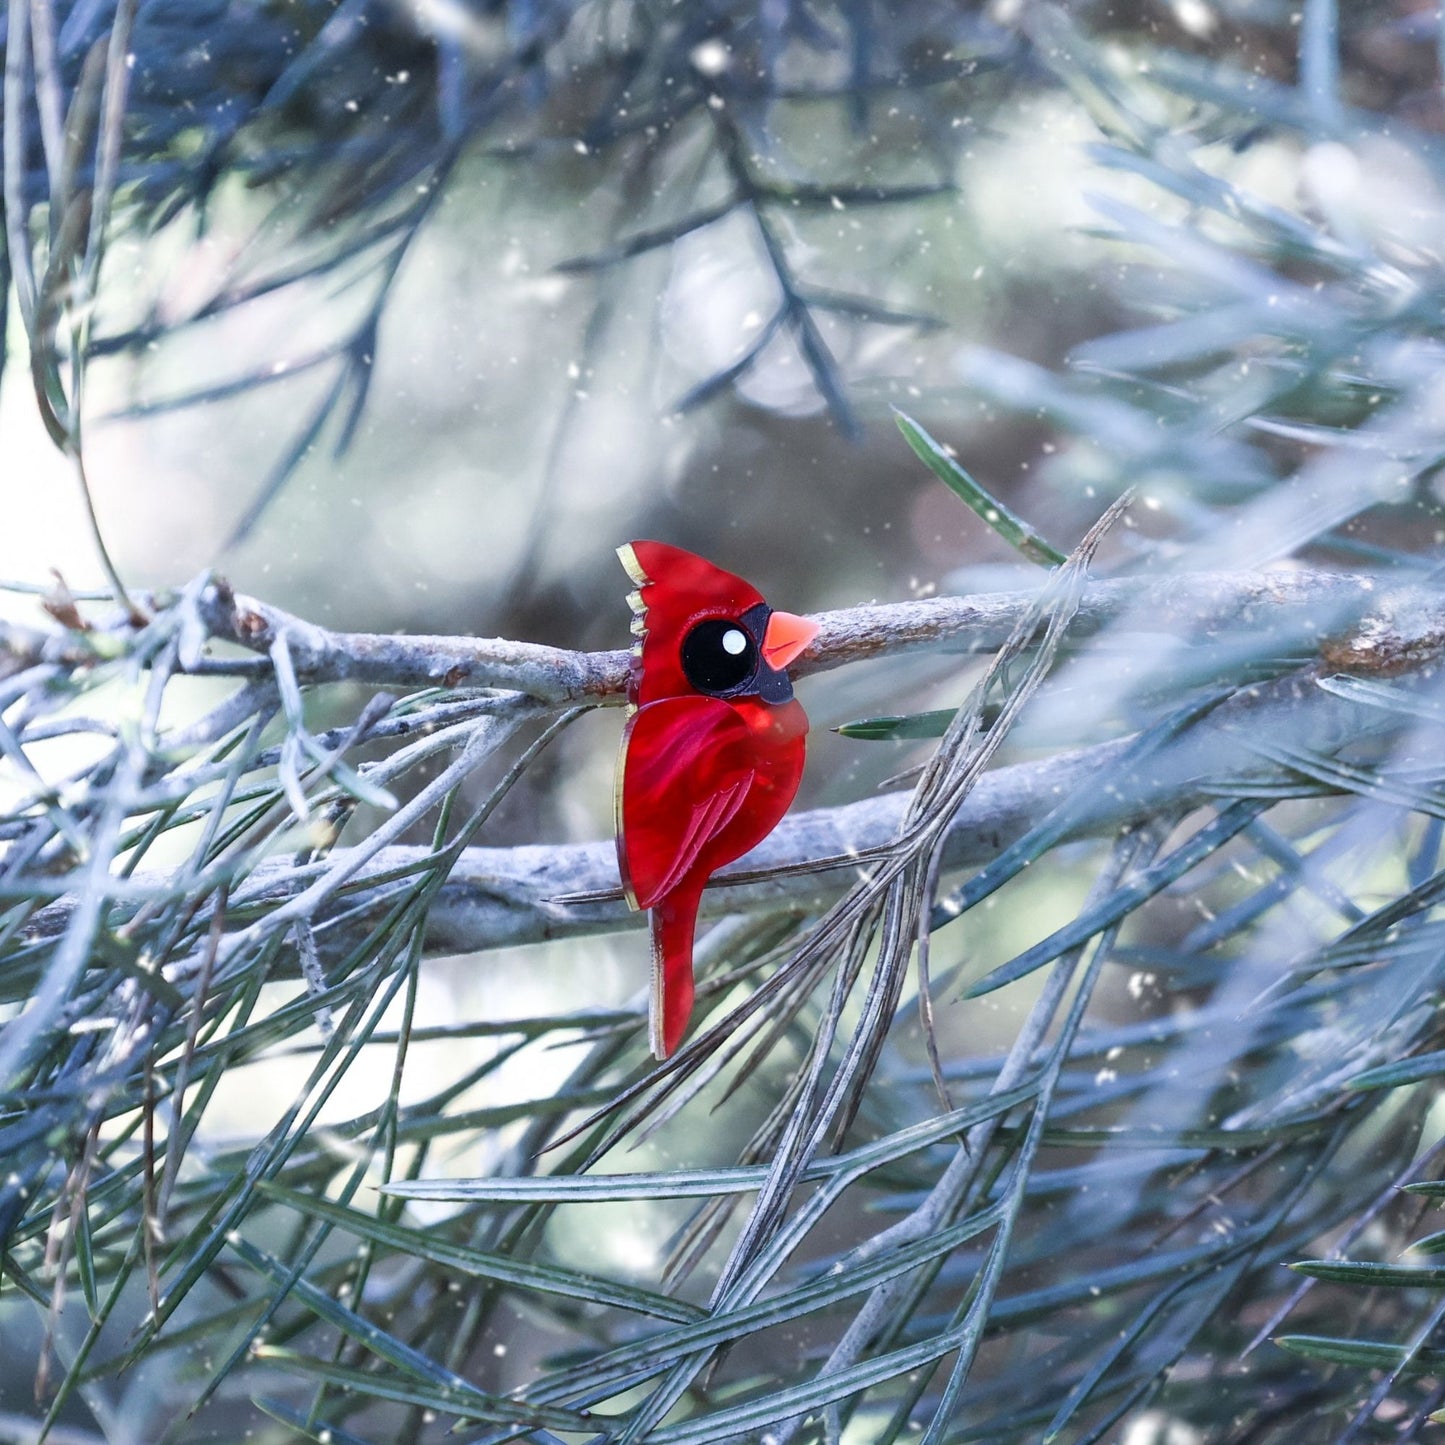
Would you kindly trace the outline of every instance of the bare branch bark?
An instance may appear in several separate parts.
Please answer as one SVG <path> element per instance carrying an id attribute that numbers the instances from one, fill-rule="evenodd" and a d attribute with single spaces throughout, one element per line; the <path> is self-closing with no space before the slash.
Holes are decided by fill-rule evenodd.
<path id="1" fill-rule="evenodd" d="M 942 868 L 951 872 L 980 867 L 1063 806 L 1074 814 L 1063 834 L 1065 841 L 1107 835 L 1169 809 L 1194 808 L 1216 800 L 1222 783 L 1288 777 L 1288 771 L 1251 748 L 1251 738 L 1286 735 L 1296 747 L 1335 753 L 1348 742 L 1365 745 L 1402 725 L 1398 715 L 1345 703 L 1319 689 L 1312 672 L 1240 692 L 1179 738 L 1141 757 L 1132 737 L 997 769 L 982 776 L 951 823 Z M 466 850 L 437 899 L 429 921 L 428 948 L 462 951 L 640 926 L 643 916 L 629 912 L 621 901 L 565 905 L 552 901 L 566 894 L 614 888 L 619 879 L 613 843 L 606 842 Z M 727 871 L 704 895 L 702 914 L 708 918 L 741 911 L 812 910 L 829 903 L 855 880 L 853 868 L 779 873 L 729 887 L 728 876 L 797 869 L 801 863 L 885 847 L 895 837 L 913 793 L 906 790 L 789 816 L 760 846 Z"/>
<path id="2" fill-rule="evenodd" d="M 952 824 L 943 866 L 952 870 L 979 866 L 1073 798 L 1065 839 L 1107 834 L 1159 810 L 1195 806 L 1211 798 L 1211 779 L 1285 777 L 1288 771 L 1250 749 L 1248 738 L 1275 735 L 1326 753 L 1400 723 L 1394 715 L 1330 697 L 1315 686 L 1315 674 L 1346 668 L 1380 677 L 1425 667 L 1445 651 L 1445 602 L 1426 587 L 1381 588 L 1369 579 L 1321 572 L 1285 571 L 1257 575 L 1193 574 L 1165 580 L 1119 579 L 1088 584 L 1072 632 L 1083 637 L 1114 624 L 1114 630 L 1172 634 L 1196 643 L 1246 633 L 1251 641 L 1316 654 L 1314 668 L 1237 693 L 1181 738 L 1139 762 L 1134 740 L 1124 739 L 985 774 Z M 504 640 L 336 633 L 213 583 L 200 593 L 200 621 L 209 632 L 264 655 L 282 636 L 298 677 L 312 683 L 350 679 L 373 684 L 501 686 L 550 708 L 577 701 L 620 702 L 626 676 L 626 652 L 581 653 Z M 564 904 L 559 897 L 617 887 L 614 845 L 606 842 L 467 849 L 430 912 L 428 947 L 434 951 L 465 951 L 627 927 L 640 921 L 619 900 Z M 895 836 L 911 793 L 899 792 L 793 816 L 731 872 L 774 872 L 758 882 L 709 889 L 704 913 L 818 908 L 849 886 L 852 868 L 799 872 L 808 862 L 885 847 Z M 796 670 L 817 671 L 872 657 L 925 649 L 981 651 L 997 648 L 1031 600 L 1026 593 L 876 605 L 820 614 L 823 630 Z M 78 666 L 104 655 L 91 634 L 77 631 L 0 628 L 0 664 Z M 422 850 L 397 846 L 372 850 L 346 891 L 347 924 L 326 929 L 321 945 L 329 951 L 368 919 L 368 891 L 380 908 L 389 890 L 376 878 L 421 860 Z M 319 868 L 278 859 L 261 865 L 233 894 L 232 903 L 291 901 L 317 880 Z M 31 937 L 63 931 L 77 904 L 68 897 L 36 913 Z M 350 877 L 345 850 L 335 850 L 325 866 Z"/>
<path id="3" fill-rule="evenodd" d="M 1145 753 L 1131 737 L 996 769 L 981 778 L 951 824 L 942 866 L 950 872 L 979 867 L 1034 827 L 1067 809 L 1062 841 L 1108 835 L 1166 810 L 1182 810 L 1214 802 L 1222 787 L 1290 777 L 1289 770 L 1252 747 L 1252 739 L 1287 736 L 1296 748 L 1334 753 L 1348 743 L 1363 747 L 1408 723 L 1396 713 L 1346 702 L 1316 686 L 1317 668 L 1238 692 L 1181 735 Z M 426 945 L 431 953 L 463 952 L 639 927 L 643 916 L 629 911 L 620 898 L 571 904 L 558 901 L 567 895 L 616 889 L 619 882 L 614 844 L 608 841 L 465 849 L 430 910 Z M 798 872 L 807 863 L 886 847 L 896 835 L 913 793 L 903 790 L 791 815 L 758 848 L 723 873 L 704 895 L 702 914 L 818 909 L 845 891 L 857 874 L 850 866 Z M 318 917 L 318 941 L 327 953 L 346 945 L 386 907 L 392 891 L 382 880 L 426 860 L 423 847 L 392 846 L 376 852 L 354 875 L 339 905 L 346 908 L 344 925 Z M 347 850 L 337 849 L 322 862 L 301 866 L 279 859 L 261 864 L 231 896 L 232 907 L 265 903 L 282 906 L 346 860 Z M 77 903 L 67 897 L 36 913 L 28 931 L 31 938 L 62 933 Z M 765 875 L 746 883 L 728 884 L 739 873 Z"/>
<path id="4" fill-rule="evenodd" d="M 1282 571 L 1257 574 L 1206 573 L 1164 578 L 1122 578 L 1089 583 L 1070 635 L 1084 638 L 1121 619 L 1137 630 L 1204 636 L 1231 630 L 1263 628 L 1341 650 L 1341 666 L 1353 640 L 1369 640 L 1375 672 L 1402 667 L 1445 642 L 1445 601 L 1426 588 L 1385 589 L 1369 578 L 1315 571 Z M 331 631 L 217 584 L 205 592 L 201 609 L 212 634 L 263 655 L 281 632 L 286 635 L 297 674 L 306 682 L 352 680 L 387 687 L 463 686 L 514 689 L 557 707 L 582 702 L 619 703 L 625 690 L 629 654 L 624 650 L 590 653 L 499 639 L 439 636 L 408 636 Z M 877 657 L 928 650 L 979 652 L 998 648 L 1034 599 L 1030 593 L 1013 593 L 886 603 L 816 614 L 822 631 L 792 668 L 799 676 Z M 619 632 L 627 614 L 619 601 Z"/>

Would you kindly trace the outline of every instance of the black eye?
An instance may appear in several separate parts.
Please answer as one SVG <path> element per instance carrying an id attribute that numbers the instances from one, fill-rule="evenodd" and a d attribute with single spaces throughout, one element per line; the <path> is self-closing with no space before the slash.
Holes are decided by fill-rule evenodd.
<path id="1" fill-rule="evenodd" d="M 701 692 L 717 695 L 728 693 L 749 681 L 756 671 L 758 662 L 757 644 L 747 630 L 737 622 L 724 619 L 712 619 L 696 624 L 682 643 L 681 658 L 684 672 L 690 684 Z"/>

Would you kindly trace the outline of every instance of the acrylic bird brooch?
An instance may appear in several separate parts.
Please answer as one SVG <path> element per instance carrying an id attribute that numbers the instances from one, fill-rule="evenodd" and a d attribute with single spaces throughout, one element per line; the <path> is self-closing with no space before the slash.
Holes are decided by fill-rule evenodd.
<path id="1" fill-rule="evenodd" d="M 785 670 L 818 634 L 817 623 L 770 608 L 752 585 L 691 553 L 656 541 L 636 541 L 617 550 L 637 589 L 629 595 L 635 637 L 628 687 L 631 715 L 623 735 L 615 788 L 617 851 L 625 896 L 632 909 L 649 909 L 653 964 L 651 1046 L 658 1059 L 672 1054 L 684 1035 L 693 1008 L 693 939 L 701 892 L 712 873 L 758 845 L 782 819 L 797 792 L 804 765 L 808 721 Z"/>

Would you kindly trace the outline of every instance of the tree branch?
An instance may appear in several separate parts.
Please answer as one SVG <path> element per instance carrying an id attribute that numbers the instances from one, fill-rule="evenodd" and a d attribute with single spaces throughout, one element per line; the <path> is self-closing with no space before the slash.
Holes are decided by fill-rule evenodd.
<path id="1" fill-rule="evenodd" d="M 1348 703 L 1315 687 L 1315 672 L 1345 669 L 1381 676 L 1415 669 L 1445 653 L 1445 605 L 1425 587 L 1382 588 L 1368 578 L 1304 571 L 1253 575 L 1192 574 L 1166 580 L 1118 579 L 1089 584 L 1071 633 L 1085 637 L 1102 629 L 1175 634 L 1195 643 L 1245 634 L 1253 654 L 1314 652 L 1315 668 L 1238 692 L 1175 741 L 1138 760 L 1136 740 L 1124 739 L 985 774 L 952 824 L 943 866 L 952 870 L 979 866 L 1073 798 L 1062 839 L 1108 834 L 1165 808 L 1182 810 L 1211 800 L 1211 779 L 1288 778 L 1289 770 L 1250 749 L 1250 736 L 1288 736 L 1294 745 L 1331 754 L 1348 742 L 1402 726 L 1396 714 Z M 263 654 L 283 635 L 298 677 L 313 683 L 350 679 L 372 684 L 501 686 L 551 707 L 581 700 L 620 702 L 628 665 L 625 652 L 583 653 L 503 640 L 336 633 L 213 583 L 199 592 L 199 622 L 211 634 Z M 617 888 L 614 846 L 600 842 L 466 850 L 430 914 L 428 946 L 433 951 L 471 950 L 626 927 L 639 920 L 618 900 L 565 904 L 560 897 Z M 809 862 L 886 847 L 896 837 L 910 794 L 901 791 L 793 816 L 732 871 L 773 873 L 762 880 L 708 891 L 703 913 L 816 908 L 847 888 L 853 869 L 800 872 Z M 877 656 L 927 649 L 982 651 L 998 647 L 1031 600 L 1027 593 L 874 605 L 821 614 L 822 632 L 796 668 L 805 674 Z M 78 666 L 104 655 L 90 632 L 0 629 L 0 662 Z M 347 924 L 329 929 L 328 948 L 362 923 L 390 892 L 380 877 L 422 860 L 425 850 L 396 846 L 377 850 L 344 892 Z M 231 903 L 284 903 L 346 859 L 337 849 L 323 866 L 275 860 L 261 864 L 233 894 Z M 50 936 L 64 928 L 76 904 L 66 897 L 35 914 L 29 936 Z"/>
<path id="2" fill-rule="evenodd" d="M 1237 693 L 1177 739 L 1141 756 L 1132 737 L 997 769 L 982 776 L 951 824 L 941 866 L 951 872 L 978 867 L 1063 808 L 1072 815 L 1060 841 L 1109 835 L 1167 810 L 1189 810 L 1216 800 L 1220 784 L 1288 778 L 1289 770 L 1252 749 L 1251 738 L 1288 735 L 1294 747 L 1335 753 L 1348 742 L 1364 743 L 1399 729 L 1403 719 L 1388 711 L 1352 705 L 1321 691 L 1312 672 Z M 427 943 L 430 950 L 459 952 L 639 926 L 645 916 L 629 911 L 621 900 L 567 905 L 554 901 L 565 895 L 616 888 L 618 875 L 614 844 L 606 842 L 467 849 L 451 874 L 430 914 Z M 795 871 L 808 862 L 886 847 L 896 836 L 913 793 L 903 790 L 789 816 L 759 847 L 724 872 L 704 894 L 702 915 L 817 908 L 830 902 L 853 883 L 857 870 L 845 867 L 813 872 Z M 755 881 L 728 886 L 729 876 L 760 874 Z M 393 850 L 393 867 L 411 850 Z"/>
<path id="3" fill-rule="evenodd" d="M 1121 619 L 1137 630 L 1200 637 L 1233 630 L 1265 628 L 1316 647 L 1333 644 L 1340 650 L 1339 667 L 1355 644 L 1368 643 L 1371 671 L 1399 670 L 1445 644 L 1445 602 L 1425 588 L 1385 589 L 1373 579 L 1318 571 L 1283 571 L 1258 574 L 1202 573 L 1160 579 L 1122 578 L 1089 583 L 1070 635 L 1084 638 Z M 437 636 L 408 636 L 331 631 L 216 583 L 202 595 L 201 612 L 212 634 L 263 655 L 284 631 L 299 678 L 309 683 L 349 680 L 390 687 L 462 686 L 513 689 L 557 707 L 581 702 L 620 703 L 625 691 L 629 653 L 624 650 L 590 653 L 501 639 Z M 999 647 L 1034 599 L 1027 592 L 878 604 L 816 614 L 822 631 L 793 667 L 795 675 L 805 675 L 876 657 L 929 650 L 983 652 Z M 619 601 L 619 632 L 626 615 Z"/>
<path id="4" fill-rule="evenodd" d="M 1291 779 L 1291 770 L 1253 748 L 1252 739 L 1288 736 L 1296 749 L 1333 754 L 1349 743 L 1365 747 L 1410 723 L 1406 716 L 1345 701 L 1316 686 L 1317 668 L 1237 692 L 1179 736 L 1146 751 L 1135 736 L 996 769 L 981 778 L 951 824 L 942 865 L 949 872 L 978 867 L 1049 818 L 1066 818 L 1059 842 L 1108 835 L 1164 811 L 1182 812 L 1215 801 L 1222 787 Z M 462 853 L 429 912 L 426 945 L 430 953 L 464 952 L 639 927 L 643 920 L 618 898 L 574 903 L 558 901 L 569 895 L 616 890 L 619 882 L 614 844 L 610 841 L 469 848 Z M 896 837 L 912 795 L 907 789 L 788 816 L 758 848 L 721 874 L 704 895 L 702 914 L 819 909 L 844 891 L 857 876 L 854 867 L 801 871 L 809 862 L 885 848 Z M 428 849 L 396 845 L 378 851 L 356 874 L 333 907 L 346 910 L 344 926 L 334 921 L 318 938 L 327 953 L 347 945 L 387 907 L 394 887 L 381 880 L 426 861 Z M 339 848 L 322 861 L 302 866 L 279 859 L 262 863 L 232 895 L 229 906 L 282 905 L 346 859 Z M 68 896 L 36 913 L 27 932 L 32 939 L 62 933 L 77 902 Z M 1321 786 L 1298 780 L 1301 794 L 1324 791 Z M 744 883 L 727 883 L 738 875 L 763 875 Z"/>

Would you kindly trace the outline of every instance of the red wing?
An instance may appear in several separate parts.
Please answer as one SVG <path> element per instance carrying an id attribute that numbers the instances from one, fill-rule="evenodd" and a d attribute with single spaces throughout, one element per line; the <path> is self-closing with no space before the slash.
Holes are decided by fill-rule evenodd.
<path id="1" fill-rule="evenodd" d="M 622 740 L 623 755 L 616 800 L 619 865 L 630 902 L 645 909 L 673 888 L 698 860 L 706 844 L 723 830 L 740 809 L 754 779 L 751 736 L 742 718 L 726 702 L 702 696 L 664 699 L 644 706 L 631 718 Z"/>

